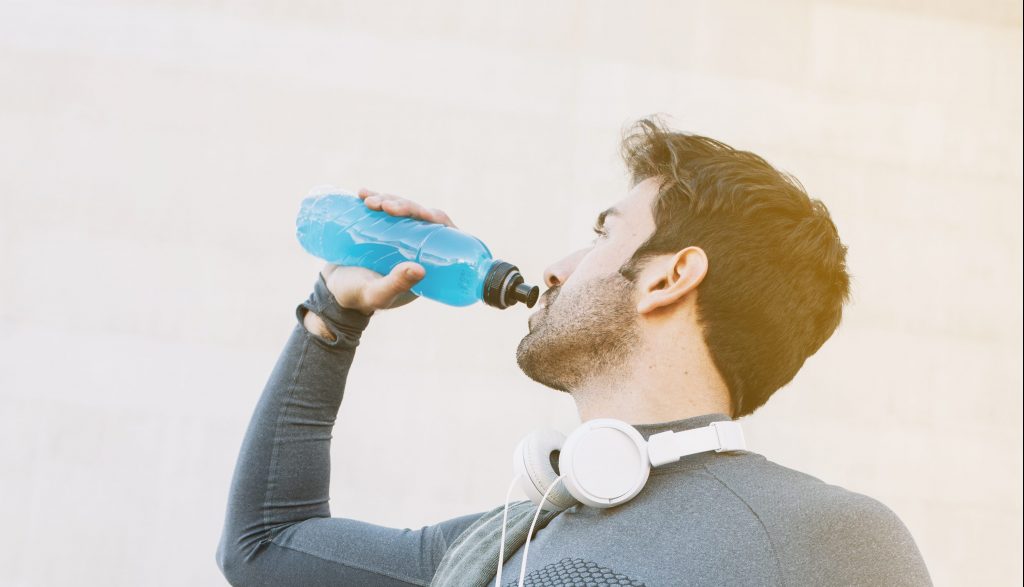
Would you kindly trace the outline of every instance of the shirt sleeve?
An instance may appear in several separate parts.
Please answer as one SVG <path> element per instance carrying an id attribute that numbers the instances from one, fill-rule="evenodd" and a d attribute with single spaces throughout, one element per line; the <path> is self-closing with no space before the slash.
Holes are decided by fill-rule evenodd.
<path id="1" fill-rule="evenodd" d="M 230 584 L 237 586 L 275 585 L 395 587 L 413 585 L 428 585 L 447 547 L 484 512 L 465 515 L 416 529 L 396 529 L 345 518 L 331 517 L 329 502 L 330 466 L 330 441 L 346 380 L 361 334 L 372 315 L 339 306 L 320 276 L 309 299 L 295 307 L 297 321 L 259 399 L 242 442 L 229 492 L 225 521 L 215 559 Z M 333 341 L 308 332 L 302 324 L 306 311 L 315 311 L 335 336 Z"/>
<path id="2" fill-rule="evenodd" d="M 809 523 L 803 536 L 789 536 L 790 541 L 803 543 L 798 556 L 788 560 L 786 566 L 791 572 L 786 584 L 792 584 L 930 587 L 932 581 L 919 549 L 906 526 L 891 509 L 875 499 L 860 494 L 845 492 L 844 496 L 836 500 L 832 507 L 819 509 L 815 523 Z"/>

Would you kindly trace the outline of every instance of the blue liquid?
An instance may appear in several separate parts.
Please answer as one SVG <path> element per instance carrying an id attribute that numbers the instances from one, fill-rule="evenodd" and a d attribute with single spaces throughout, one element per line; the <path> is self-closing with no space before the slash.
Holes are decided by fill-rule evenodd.
<path id="1" fill-rule="evenodd" d="M 412 293 L 454 306 L 467 306 L 483 299 L 484 281 L 494 261 L 490 250 L 478 238 L 444 225 L 406 217 L 393 216 L 383 211 L 369 209 L 358 196 L 342 193 L 309 196 L 303 200 L 296 222 L 298 240 L 307 252 L 334 264 L 364 267 L 386 276 L 397 264 L 413 260 L 426 268 L 425 276 L 411 288 Z"/>

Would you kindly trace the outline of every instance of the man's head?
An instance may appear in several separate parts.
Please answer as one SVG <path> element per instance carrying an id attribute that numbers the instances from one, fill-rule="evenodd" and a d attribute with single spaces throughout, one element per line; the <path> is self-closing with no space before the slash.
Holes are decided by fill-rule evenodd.
<path id="1" fill-rule="evenodd" d="M 549 289 L 540 297 L 543 307 L 530 316 L 530 330 L 517 347 L 517 362 L 529 377 L 552 388 L 570 392 L 599 379 L 620 380 L 620 374 L 633 372 L 639 359 L 670 362 L 697 346 L 712 361 L 717 377 L 727 385 L 733 417 L 751 413 L 793 378 L 808 356 L 817 351 L 838 325 L 850 290 L 843 245 L 823 203 L 809 198 L 796 180 L 776 170 L 758 156 L 705 137 L 669 131 L 655 119 L 639 120 L 622 141 L 622 153 L 633 180 L 630 193 L 600 216 L 595 241 L 550 266 L 543 275 Z"/>

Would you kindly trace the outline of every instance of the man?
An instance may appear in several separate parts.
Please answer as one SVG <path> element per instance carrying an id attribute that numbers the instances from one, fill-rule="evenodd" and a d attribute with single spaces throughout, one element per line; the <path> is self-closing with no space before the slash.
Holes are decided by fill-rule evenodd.
<path id="1" fill-rule="evenodd" d="M 598 216 L 594 242 L 549 266 L 543 277 L 548 287 L 517 350 L 518 365 L 533 380 L 572 395 L 582 420 L 613 417 L 633 425 L 645 439 L 658 432 L 687 430 L 750 414 L 786 383 L 837 328 L 849 288 L 844 247 L 823 203 L 808 197 L 799 184 L 758 157 L 705 137 L 673 132 L 646 118 L 622 141 L 623 154 L 634 181 L 628 195 Z M 927 585 L 931 582 L 915 543 L 900 520 L 881 503 L 778 465 L 753 452 L 696 454 L 654 469 L 644 489 L 628 503 L 606 510 L 578 504 L 559 513 L 533 536 L 524 585 Z M 465 515 L 416 530 L 389 528 L 331 516 L 328 504 L 331 431 L 360 334 L 376 310 L 400 307 L 417 297 L 407 290 L 425 275 L 423 266 L 405 261 L 384 276 L 362 268 L 326 265 L 309 299 L 296 309 L 297 324 L 258 404 L 238 459 L 217 563 L 233 585 L 429 585 L 449 548 L 461 548 L 459 536 L 485 513 Z M 360 196 L 369 208 L 455 226 L 446 214 L 403 198 L 362 190 Z M 504 567 L 518 571 L 524 548 L 509 553 Z M 501 584 L 517 585 L 515 571 Z"/>

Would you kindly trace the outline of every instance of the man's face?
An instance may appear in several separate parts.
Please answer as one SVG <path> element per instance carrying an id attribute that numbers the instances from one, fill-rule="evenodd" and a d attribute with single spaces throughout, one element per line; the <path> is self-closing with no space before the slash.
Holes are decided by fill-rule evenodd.
<path id="1" fill-rule="evenodd" d="M 538 308 L 529 318 L 529 333 L 521 340 L 517 350 L 517 363 L 528 377 L 551 388 L 567 392 L 582 385 L 593 377 L 621 369 L 628 363 L 632 351 L 640 340 L 635 284 L 620 275 L 618 270 L 653 232 L 655 225 L 651 208 L 657 193 L 658 183 L 654 177 L 638 183 L 628 195 L 603 213 L 604 235 L 597 235 L 591 244 L 570 254 L 547 268 L 543 277 L 549 289 L 541 296 Z"/>

